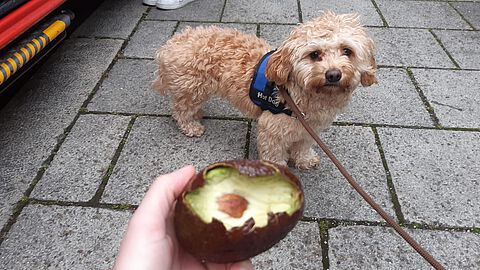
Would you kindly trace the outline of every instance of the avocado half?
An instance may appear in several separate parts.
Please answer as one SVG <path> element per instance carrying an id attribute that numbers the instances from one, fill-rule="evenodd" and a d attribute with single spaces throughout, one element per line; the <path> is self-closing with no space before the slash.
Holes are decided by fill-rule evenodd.
<path id="1" fill-rule="evenodd" d="M 181 196 L 176 204 L 174 221 L 177 238 L 181 246 L 199 260 L 220 263 L 236 262 L 250 258 L 270 248 L 286 236 L 295 226 L 302 216 L 304 207 L 304 196 L 302 187 L 298 178 L 285 167 L 264 161 L 239 160 L 221 162 L 210 165 L 201 171 L 192 179 L 188 188 Z"/>

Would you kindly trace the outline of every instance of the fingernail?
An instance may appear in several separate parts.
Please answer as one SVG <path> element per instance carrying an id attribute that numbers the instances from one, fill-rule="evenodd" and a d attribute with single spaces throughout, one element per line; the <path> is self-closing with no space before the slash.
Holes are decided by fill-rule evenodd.
<path id="1" fill-rule="evenodd" d="M 250 260 L 245 261 L 239 262 L 234 265 L 236 267 L 232 267 L 232 270 L 252 270 L 254 269 L 252 264 Z"/>

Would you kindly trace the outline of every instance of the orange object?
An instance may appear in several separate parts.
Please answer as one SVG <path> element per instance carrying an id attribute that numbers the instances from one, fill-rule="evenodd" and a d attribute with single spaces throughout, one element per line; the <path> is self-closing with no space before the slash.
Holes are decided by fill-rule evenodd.
<path id="1" fill-rule="evenodd" d="M 31 0 L 9 14 L 0 20 L 0 50 L 6 46 L 12 41 L 18 37 L 49 14 L 50 13 L 64 3 L 67 0 Z"/>

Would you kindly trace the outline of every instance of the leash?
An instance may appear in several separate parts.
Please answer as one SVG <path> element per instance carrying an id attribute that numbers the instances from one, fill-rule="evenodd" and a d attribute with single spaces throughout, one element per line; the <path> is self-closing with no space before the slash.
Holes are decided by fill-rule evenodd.
<path id="1" fill-rule="evenodd" d="M 427 251 L 406 232 L 393 218 L 389 216 L 387 212 L 380 207 L 347 171 L 329 148 L 323 142 L 312 128 L 305 122 L 304 115 L 298 108 L 284 87 L 279 87 L 280 91 L 286 102 L 297 118 L 312 137 L 317 142 L 320 147 L 331 160 L 348 182 L 377 213 L 409 244 L 429 263 L 437 270 L 446 270 L 443 266 Z"/>

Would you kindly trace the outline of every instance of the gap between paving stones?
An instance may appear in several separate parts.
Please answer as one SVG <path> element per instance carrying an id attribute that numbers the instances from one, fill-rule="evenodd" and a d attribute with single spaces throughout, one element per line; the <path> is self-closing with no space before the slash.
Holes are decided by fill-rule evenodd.
<path id="1" fill-rule="evenodd" d="M 129 211 L 136 210 L 139 205 L 123 204 L 100 203 L 82 202 L 62 201 L 56 200 L 49 200 L 39 199 L 27 198 L 27 205 L 33 205 L 35 204 L 47 206 L 60 206 L 75 207 L 98 208 L 111 209 L 109 210 Z"/>
<path id="2" fill-rule="evenodd" d="M 222 22 L 205 20 L 205 21 L 180 20 L 166 19 L 162 20 L 162 19 L 147 18 L 143 21 L 148 22 L 148 21 L 165 22 L 192 23 L 207 24 L 216 24 L 233 25 L 237 24 L 248 25 L 262 25 L 285 26 L 295 26 L 299 23 L 289 23 L 263 22 L 259 23 L 255 22 Z M 388 29 L 400 29 L 423 30 L 443 30 L 463 32 L 476 32 L 479 30 L 469 29 L 460 29 L 442 28 L 420 27 L 396 26 L 384 26 L 366 25 L 365 28 Z M 104 39 L 119 39 L 119 38 L 102 37 Z M 101 37 L 94 37 L 100 39 Z M 176 31 L 172 32 L 176 34 Z M 86 38 L 92 38 L 91 36 Z"/>
<path id="3" fill-rule="evenodd" d="M 390 171 L 388 165 L 380 138 L 376 127 L 371 127 L 373 134 L 374 132 L 375 140 L 381 159 L 386 174 L 386 178 L 387 186 L 396 216 L 398 221 L 400 225 L 405 223 L 405 219 L 403 213 L 401 209 L 401 205 L 399 201 Z"/>
<path id="4" fill-rule="evenodd" d="M 97 190 L 95 194 L 89 202 L 89 203 L 93 204 L 97 204 L 99 203 L 104 192 L 109 179 L 110 178 L 114 168 L 115 167 L 117 163 L 121 153 L 128 139 L 129 134 L 130 134 L 134 124 L 137 118 L 137 116 L 132 116 L 130 120 L 126 130 L 118 146 L 105 174 L 102 178 L 102 181 Z"/>
<path id="5" fill-rule="evenodd" d="M 67 126 L 49 155 L 39 168 L 36 175 L 25 192 L 23 193 L 23 197 L 17 202 L 7 222 L 0 231 L 0 245 L 2 244 L 8 233 L 22 211 L 28 204 L 30 200 L 29 196 L 30 196 L 33 190 L 44 174 L 50 164 L 55 157 L 58 151 L 80 116 L 99 88 L 118 59 L 118 55 L 122 53 L 131 37 L 137 30 L 141 21 L 146 17 L 151 8 L 148 8 L 142 15 L 142 16 L 137 22 L 134 28 L 126 40 L 120 38 L 123 42 L 119 50 L 93 89 L 78 111 L 71 123 Z M 72 40 L 79 39 L 83 39 L 75 36 Z M 115 38 L 107 38 L 110 39 L 117 39 Z"/>
<path id="6" fill-rule="evenodd" d="M 329 230 L 328 232 L 329 227 L 328 222 L 324 221 L 318 221 L 318 223 L 320 234 L 320 243 L 322 255 L 322 260 L 323 270 L 329 270 L 330 266 L 329 253 Z"/>
<path id="7" fill-rule="evenodd" d="M 435 39 L 437 42 L 447 55 L 455 66 L 456 67 L 459 69 L 461 69 L 458 63 L 453 57 L 447 49 L 440 39 L 433 31 L 435 29 L 430 29 L 432 28 L 428 29 L 428 30 Z"/>
<path id="8" fill-rule="evenodd" d="M 244 150 L 244 154 L 243 158 L 246 159 L 248 159 L 249 155 L 250 143 L 251 139 L 252 127 L 252 120 L 248 120 L 248 125 L 246 135 L 246 141 Z"/>
<path id="9" fill-rule="evenodd" d="M 389 28 L 389 27 L 388 23 L 380 9 L 378 5 L 375 1 L 376 0 L 371 0 L 372 3 L 374 7 L 381 19 L 383 23 L 384 27 L 385 28 Z"/>
<path id="10" fill-rule="evenodd" d="M 454 131 L 473 132 L 480 132 L 480 128 L 472 128 L 450 127 L 444 127 L 416 126 L 405 125 L 383 124 L 367 123 L 357 122 L 341 121 L 337 121 L 332 123 L 333 126 L 355 126 L 375 128 L 388 128 L 411 129 L 438 130 Z M 169 114 L 161 114 L 139 113 L 118 112 L 98 111 L 90 111 L 86 108 L 82 108 L 81 114 L 84 115 L 92 114 L 97 115 L 113 115 L 126 116 L 147 117 L 151 117 L 168 118 L 172 116 Z M 246 122 L 256 122 L 250 118 L 236 117 L 206 116 L 202 119 L 211 120 L 224 120 Z"/>
<path id="11" fill-rule="evenodd" d="M 412 66 L 404 66 L 384 65 L 378 65 L 378 68 L 388 68 L 407 69 L 415 69 L 434 70 L 438 70 L 457 71 L 480 71 L 480 69 L 465 68 L 457 69 L 459 68 L 440 67 L 432 67 Z"/>
<path id="12" fill-rule="evenodd" d="M 227 0 L 225 0 L 223 4 L 222 9 L 220 15 L 220 22 L 223 21 L 224 14 L 226 7 Z"/>
<path id="13" fill-rule="evenodd" d="M 447 2 L 450 7 L 455 10 L 460 17 L 475 31 L 477 30 L 465 17 L 452 3 L 452 2 L 449 1 Z M 457 3 L 459 2 L 454 2 Z"/>
<path id="14" fill-rule="evenodd" d="M 303 20 L 303 16 L 302 11 L 301 4 L 300 0 L 297 0 L 297 5 L 299 20 L 300 24 L 301 23 L 305 22 Z"/>
<path id="15" fill-rule="evenodd" d="M 419 84 L 415 78 L 411 69 L 407 68 L 406 70 L 408 75 L 410 78 L 426 109 L 430 116 L 433 123 L 434 123 L 435 127 L 439 128 L 442 127 L 437 116 L 436 115 L 434 111 L 434 109 L 429 102 L 427 98 L 421 89 Z"/>

